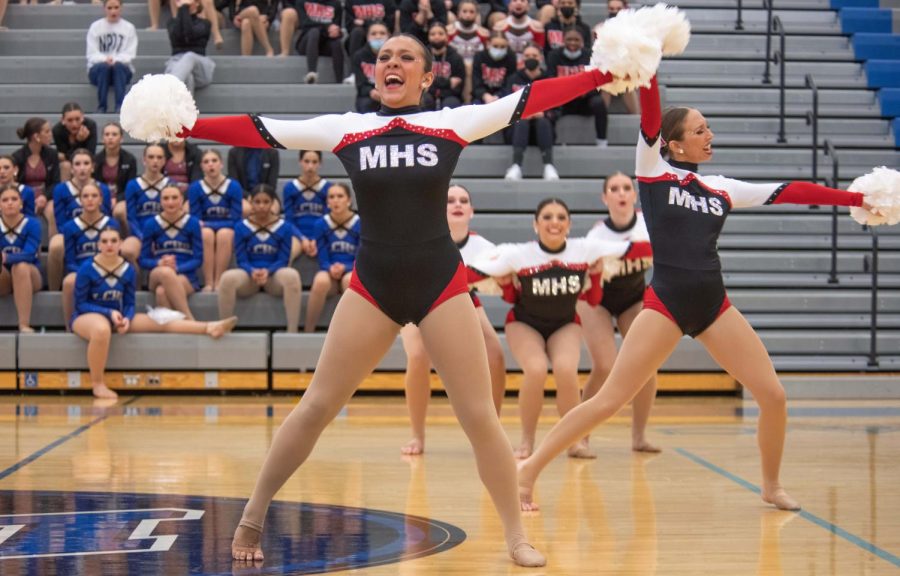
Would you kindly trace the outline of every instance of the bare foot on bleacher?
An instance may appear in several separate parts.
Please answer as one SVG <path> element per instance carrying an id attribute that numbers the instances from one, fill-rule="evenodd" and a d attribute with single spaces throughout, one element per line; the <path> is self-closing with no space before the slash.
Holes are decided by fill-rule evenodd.
<path id="1" fill-rule="evenodd" d="M 238 320 L 237 316 L 231 316 L 231 317 L 215 322 L 209 322 L 207 325 L 207 334 L 214 339 L 217 339 L 232 331 L 236 325 Z"/>
<path id="2" fill-rule="evenodd" d="M 224 46 L 224 40 L 220 33 L 216 35 L 213 37 L 214 44 L 217 50 L 222 50 Z"/>
<path id="3" fill-rule="evenodd" d="M 109 388 L 104 384 L 93 385 L 93 396 L 99 399 L 118 399 L 118 394 L 114 391 Z"/>
<path id="4" fill-rule="evenodd" d="M 424 450 L 424 439 L 416 437 L 414 437 L 401 448 L 401 454 L 411 456 L 419 455 L 423 454 Z"/>
<path id="5" fill-rule="evenodd" d="M 20 325 L 18 328 L 19 332 L 24 333 L 34 333 L 35 331 L 31 326 L 27 325 Z"/>
<path id="6" fill-rule="evenodd" d="M 231 547 L 233 560 L 245 562 L 260 562 L 264 560 L 264 556 L 260 546 L 261 533 L 251 527 L 239 524 L 235 531 Z"/>
<path id="7" fill-rule="evenodd" d="M 267 50 L 265 56 L 268 57 L 273 57 L 275 56 L 274 49 L 271 49 L 271 48 Z"/>
<path id="8" fill-rule="evenodd" d="M 208 284 L 203 287 L 201 291 L 204 293 L 211 293 L 215 291 L 214 287 L 212 285 Z"/>

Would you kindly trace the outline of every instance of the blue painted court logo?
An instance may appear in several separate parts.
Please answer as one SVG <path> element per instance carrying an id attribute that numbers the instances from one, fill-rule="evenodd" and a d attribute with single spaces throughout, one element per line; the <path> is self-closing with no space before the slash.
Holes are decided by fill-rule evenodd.
<path id="1" fill-rule="evenodd" d="M 182 574 L 215 575 L 233 574 L 230 547 L 231 537 L 242 512 L 244 500 L 195 496 L 62 492 L 0 491 L 0 571 L 3 575 L 60 574 L 139 574 L 143 576 L 173 576 Z M 238 569 L 241 573 L 301 575 L 355 569 L 404 561 L 449 550 L 465 540 L 465 533 L 455 526 L 421 517 L 368 509 L 275 501 L 269 509 L 263 543 L 266 560 L 260 567 Z"/>

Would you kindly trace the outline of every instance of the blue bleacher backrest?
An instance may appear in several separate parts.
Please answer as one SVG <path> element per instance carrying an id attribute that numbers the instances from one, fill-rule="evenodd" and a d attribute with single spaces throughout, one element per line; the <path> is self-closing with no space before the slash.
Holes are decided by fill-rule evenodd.
<path id="1" fill-rule="evenodd" d="M 879 0 L 831 0 L 830 4 L 832 9 L 837 10 L 845 9 L 849 7 L 854 8 L 879 8 Z"/>
<path id="2" fill-rule="evenodd" d="M 900 88 L 900 60 L 868 60 L 865 64 L 865 71 L 869 87 L 874 88 Z"/>
<path id="3" fill-rule="evenodd" d="M 900 60 L 900 36 L 887 33 L 858 33 L 853 35 L 852 39 L 854 51 L 856 58 L 860 60 L 876 59 L 888 60 L 895 59 Z"/>
<path id="4" fill-rule="evenodd" d="M 867 33 L 892 33 L 892 11 L 875 7 L 870 8 L 844 8 L 840 10 L 841 27 L 844 34 L 854 34 L 862 32 Z"/>
<path id="5" fill-rule="evenodd" d="M 900 88 L 884 88 L 879 91 L 879 101 L 882 113 L 885 116 L 900 116 Z M 895 130 L 897 126 L 895 121 Z"/>

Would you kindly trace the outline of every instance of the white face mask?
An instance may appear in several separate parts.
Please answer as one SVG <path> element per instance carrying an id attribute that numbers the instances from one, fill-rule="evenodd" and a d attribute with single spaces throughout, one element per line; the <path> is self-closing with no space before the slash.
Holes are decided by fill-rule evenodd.
<path id="1" fill-rule="evenodd" d="M 583 50 L 580 49 L 576 51 L 571 51 L 564 48 L 562 53 L 568 58 L 574 60 L 580 58 L 582 54 Z"/>
<path id="2" fill-rule="evenodd" d="M 508 53 L 508 48 L 489 47 L 488 50 L 490 56 L 495 60 L 500 60 L 506 57 Z"/>

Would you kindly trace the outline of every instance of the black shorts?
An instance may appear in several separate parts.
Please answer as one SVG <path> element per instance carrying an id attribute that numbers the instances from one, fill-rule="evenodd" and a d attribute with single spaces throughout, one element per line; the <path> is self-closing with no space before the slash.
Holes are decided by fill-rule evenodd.
<path id="1" fill-rule="evenodd" d="M 545 341 L 548 341 L 555 332 L 567 325 L 573 323 L 581 325 L 580 319 L 576 313 L 572 318 L 562 319 L 551 319 L 541 318 L 527 313 L 518 306 L 509 310 L 506 319 L 506 324 L 514 322 L 521 322 L 534 329 L 542 336 Z"/>
<path id="2" fill-rule="evenodd" d="M 636 304 L 643 300 L 645 288 L 645 284 L 643 272 L 638 273 L 614 279 L 603 286 L 602 298 L 599 305 L 606 309 L 612 317 L 617 317 Z"/>
<path id="3" fill-rule="evenodd" d="M 643 304 L 644 308 L 657 311 L 670 319 L 687 335 L 695 337 L 703 332 L 723 313 L 730 307 L 720 270 L 689 270 L 654 263 L 654 271 L 650 286 L 646 290 Z"/>

